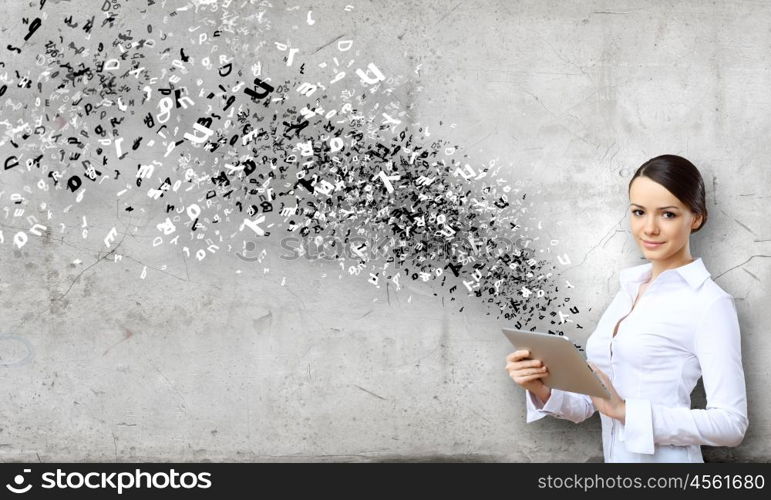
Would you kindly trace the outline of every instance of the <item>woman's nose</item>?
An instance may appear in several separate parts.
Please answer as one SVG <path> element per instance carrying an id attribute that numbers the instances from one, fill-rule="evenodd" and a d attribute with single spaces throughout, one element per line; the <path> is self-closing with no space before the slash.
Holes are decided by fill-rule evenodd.
<path id="1" fill-rule="evenodd" d="M 658 233 L 658 228 L 657 226 L 655 217 L 648 217 L 646 220 L 644 227 L 646 234 L 650 234 L 653 235 Z"/>

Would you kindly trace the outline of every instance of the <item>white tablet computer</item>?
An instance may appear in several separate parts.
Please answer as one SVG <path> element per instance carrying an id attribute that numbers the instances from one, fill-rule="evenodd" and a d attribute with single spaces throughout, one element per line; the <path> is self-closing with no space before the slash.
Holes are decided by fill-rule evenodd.
<path id="1" fill-rule="evenodd" d="M 567 391 L 605 398 L 610 398 L 610 394 L 602 382 L 588 364 L 584 357 L 567 337 L 506 328 L 502 331 L 517 350 L 526 349 L 530 351 L 530 358 L 540 360 L 548 367 L 549 374 L 541 379 L 546 386 Z"/>

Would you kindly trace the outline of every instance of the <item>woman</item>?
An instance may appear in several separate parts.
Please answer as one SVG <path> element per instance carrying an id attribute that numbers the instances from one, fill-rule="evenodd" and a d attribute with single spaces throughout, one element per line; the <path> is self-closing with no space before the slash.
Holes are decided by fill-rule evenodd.
<path id="1" fill-rule="evenodd" d="M 548 415 L 578 423 L 600 411 L 604 456 L 606 462 L 703 462 L 700 445 L 719 446 L 738 446 L 743 439 L 748 424 L 744 374 L 742 364 L 739 326 L 733 297 L 714 283 L 700 258 L 694 260 L 689 249 L 689 236 L 703 227 L 707 217 L 703 179 L 695 166 L 683 157 L 665 154 L 645 162 L 635 173 L 629 184 L 631 231 L 648 263 L 620 271 L 620 289 L 588 339 L 586 349 L 588 361 L 611 392 L 610 400 L 549 388 L 540 379 L 549 373 L 541 361 L 531 359 L 527 351 L 516 351 L 507 357 L 506 369 L 513 380 L 526 390 L 527 423 Z M 701 375 L 707 398 L 707 409 L 690 409 L 690 394 Z"/>

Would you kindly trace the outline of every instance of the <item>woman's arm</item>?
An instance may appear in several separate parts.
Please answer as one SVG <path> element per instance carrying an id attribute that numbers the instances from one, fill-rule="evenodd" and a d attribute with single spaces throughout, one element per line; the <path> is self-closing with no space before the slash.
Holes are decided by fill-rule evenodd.
<path id="1" fill-rule="evenodd" d="M 737 315 L 732 296 L 722 296 L 708 306 L 701 318 L 695 334 L 694 348 L 701 367 L 707 402 L 707 409 L 672 408 L 656 404 L 644 399 L 626 398 L 624 438 L 628 450 L 637 453 L 654 454 L 654 444 L 683 446 L 687 445 L 738 446 L 742 441 L 748 425 L 745 383 L 741 353 L 741 341 Z"/>
<path id="2" fill-rule="evenodd" d="M 551 388 L 550 394 L 545 404 L 540 398 L 530 391 L 526 391 L 526 405 L 527 411 L 526 422 L 529 423 L 542 418 L 548 415 L 558 418 L 569 420 L 575 423 L 579 423 L 593 415 L 596 410 L 589 396 L 557 389 Z"/>

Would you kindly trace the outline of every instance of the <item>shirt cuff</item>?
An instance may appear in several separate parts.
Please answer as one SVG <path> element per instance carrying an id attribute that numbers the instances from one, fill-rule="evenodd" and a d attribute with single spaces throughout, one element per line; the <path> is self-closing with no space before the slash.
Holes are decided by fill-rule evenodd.
<path id="1" fill-rule="evenodd" d="M 545 404 L 534 394 L 526 389 L 527 417 L 526 422 L 529 423 L 540 419 L 548 415 L 557 415 L 562 405 L 563 397 L 564 393 L 561 390 L 551 389 L 551 393 L 549 399 Z"/>
<path id="2" fill-rule="evenodd" d="M 654 454 L 655 450 L 654 441 L 651 404 L 649 400 L 641 399 L 631 399 L 626 399 L 625 421 L 624 428 L 624 440 L 626 448 L 630 452 L 642 454 Z"/>

